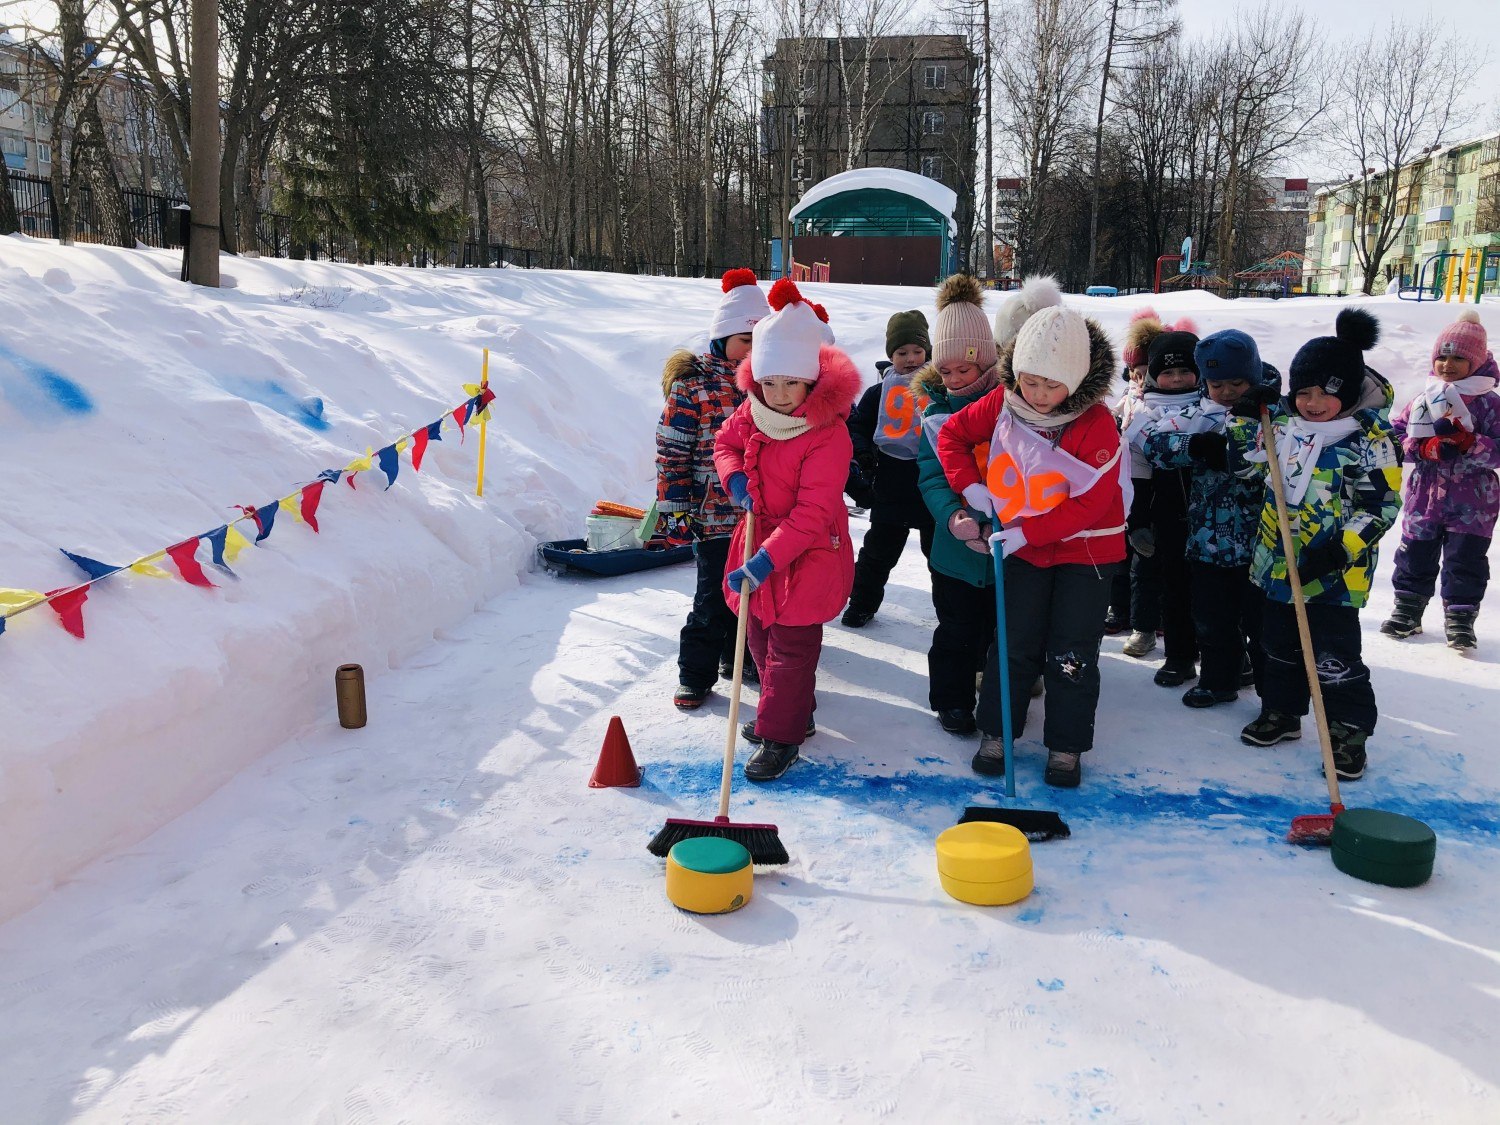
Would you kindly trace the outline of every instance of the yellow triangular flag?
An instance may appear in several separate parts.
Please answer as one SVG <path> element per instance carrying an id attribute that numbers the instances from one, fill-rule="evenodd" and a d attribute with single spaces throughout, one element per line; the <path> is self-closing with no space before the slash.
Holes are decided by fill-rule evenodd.
<path id="1" fill-rule="evenodd" d="M 250 540 L 241 533 L 234 524 L 230 524 L 227 529 L 223 553 L 223 557 L 226 564 L 233 564 L 241 552 L 252 545 Z"/>
<path id="2" fill-rule="evenodd" d="M 365 455 L 352 461 L 345 467 L 345 471 L 350 473 L 367 471 L 371 470 L 373 463 L 373 451 L 372 447 L 367 446 Z"/>
<path id="3" fill-rule="evenodd" d="M 26 608 L 44 600 L 45 596 L 42 592 L 9 588 L 0 588 L 0 611 L 11 612 Z"/>
<path id="4" fill-rule="evenodd" d="M 410 436 L 399 439 L 395 444 L 395 448 L 398 454 L 406 451 L 410 444 Z"/>
<path id="5" fill-rule="evenodd" d="M 128 569 L 135 573 L 145 576 L 157 578 L 170 578 L 171 576 L 167 571 L 159 567 L 152 565 L 154 561 L 165 557 L 167 553 L 163 550 L 141 558 L 129 564 Z"/>
<path id="6" fill-rule="evenodd" d="M 482 388 L 481 384 L 471 383 L 464 383 L 463 387 L 468 397 L 472 398 L 480 394 Z"/>
<path id="7" fill-rule="evenodd" d="M 277 502 L 280 509 L 289 513 L 298 522 L 304 522 L 300 510 L 300 492 L 282 498 Z"/>

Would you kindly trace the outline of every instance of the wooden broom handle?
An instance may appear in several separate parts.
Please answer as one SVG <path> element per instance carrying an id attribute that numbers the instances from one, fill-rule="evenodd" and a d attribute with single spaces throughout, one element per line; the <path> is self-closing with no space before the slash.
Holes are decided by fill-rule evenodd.
<path id="1" fill-rule="evenodd" d="M 733 773 L 745 654 L 751 592 L 748 574 L 741 582 L 739 611 L 737 618 L 735 655 L 718 813 L 719 819 L 727 819 Z M 753 511 L 747 510 L 744 516 L 744 556 L 741 565 L 748 565 L 753 555 L 754 521 Z"/>
<path id="2" fill-rule="evenodd" d="M 1306 609 L 1286 502 L 1274 431 L 1271 425 L 1268 407 L 1263 403 L 1261 407 L 1261 431 L 1271 478 L 1281 539 L 1286 560 L 1288 577 L 1292 589 L 1295 614 L 1331 804 L 1336 807 L 1342 807 L 1332 752 L 1331 741 Z"/>

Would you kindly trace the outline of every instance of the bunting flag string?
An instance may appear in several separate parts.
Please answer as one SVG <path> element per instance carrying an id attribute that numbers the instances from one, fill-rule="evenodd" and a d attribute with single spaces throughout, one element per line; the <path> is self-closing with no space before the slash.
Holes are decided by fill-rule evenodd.
<path id="1" fill-rule="evenodd" d="M 495 394 L 488 386 L 486 349 L 486 379 L 480 384 L 464 384 L 466 400 L 437 418 L 376 451 L 367 445 L 364 455 L 353 459 L 343 469 L 326 469 L 277 501 L 255 506 L 234 505 L 242 515 L 218 527 L 118 566 L 66 549 L 60 552 L 86 576 L 82 583 L 44 591 L 0 587 L 0 636 L 5 635 L 10 619 L 44 604 L 52 608 L 65 631 L 82 640 L 85 636 L 83 611 L 91 586 L 125 572 L 169 579 L 172 573 L 154 564 L 161 559 L 169 560 L 182 580 L 199 588 L 217 589 L 198 558 L 199 545 L 207 543 L 212 565 L 225 576 L 238 578 L 232 567 L 245 549 L 262 543 L 273 533 L 277 512 L 284 509 L 314 532 L 319 532 L 318 513 L 325 486 L 342 481 L 354 490 L 357 474 L 379 468 L 389 489 L 398 479 L 401 453 L 410 451 L 413 470 L 420 472 L 430 442 L 442 441 L 442 429 L 450 422 L 459 426 L 462 442 L 466 425 L 476 417 L 487 421 Z M 252 522 L 257 530 L 253 542 L 235 525 Z"/>

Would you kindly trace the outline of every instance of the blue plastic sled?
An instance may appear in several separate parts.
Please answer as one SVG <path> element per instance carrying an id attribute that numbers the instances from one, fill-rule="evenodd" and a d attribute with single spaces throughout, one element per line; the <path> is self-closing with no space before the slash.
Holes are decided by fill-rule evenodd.
<path id="1" fill-rule="evenodd" d="M 586 539 L 575 539 L 541 543 L 538 548 L 538 554 L 544 567 L 557 570 L 569 569 L 602 576 L 615 576 L 683 562 L 693 558 L 692 545 L 652 547 L 602 552 L 591 552 L 586 549 Z"/>

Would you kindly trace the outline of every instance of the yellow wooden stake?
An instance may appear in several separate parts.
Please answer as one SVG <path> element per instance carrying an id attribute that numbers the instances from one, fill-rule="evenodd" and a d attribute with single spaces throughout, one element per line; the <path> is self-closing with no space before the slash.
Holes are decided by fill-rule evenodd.
<path id="1" fill-rule="evenodd" d="M 1462 268 L 1458 283 L 1457 299 L 1459 303 L 1465 302 L 1467 295 L 1468 278 L 1471 260 L 1472 248 L 1465 248 L 1464 253 Z"/>
<path id="2" fill-rule="evenodd" d="M 480 445 L 478 457 L 478 462 L 476 496 L 482 498 L 484 485 L 487 430 L 487 410 L 482 410 L 480 424 Z M 483 353 L 483 362 L 480 389 L 481 397 L 488 386 L 489 348 L 484 348 Z"/>
<path id="3" fill-rule="evenodd" d="M 1458 268 L 1456 251 L 1445 260 L 1446 273 L 1443 299 L 1444 303 L 1450 303 L 1454 292 Z"/>

